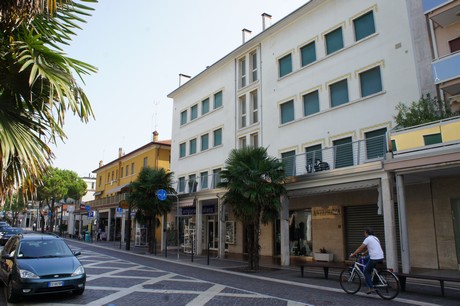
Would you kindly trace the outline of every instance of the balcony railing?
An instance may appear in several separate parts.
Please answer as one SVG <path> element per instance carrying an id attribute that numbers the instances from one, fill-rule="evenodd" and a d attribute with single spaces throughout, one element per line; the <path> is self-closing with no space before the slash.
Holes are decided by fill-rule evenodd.
<path id="1" fill-rule="evenodd" d="M 425 13 L 432 11 L 434 9 L 444 5 L 450 2 L 449 0 L 423 0 L 423 9 Z"/>
<path id="2" fill-rule="evenodd" d="M 121 201 L 126 199 L 127 194 L 126 193 L 122 193 L 114 196 L 106 197 L 86 202 L 86 205 L 88 205 L 93 209 L 100 207 L 109 206 L 107 205 L 117 204 L 117 207 L 120 202 Z"/>
<path id="3" fill-rule="evenodd" d="M 334 169 L 362 164 L 374 161 L 383 160 L 387 151 L 387 140 L 386 135 L 382 135 L 363 140 L 352 142 L 323 149 L 292 156 L 281 159 L 284 163 L 287 176 L 295 176 L 324 171 Z M 178 194 L 184 194 L 197 192 L 207 190 L 216 189 L 218 183 L 221 180 L 219 172 L 202 177 L 198 177 L 191 179 L 182 179 L 173 183 L 173 186 L 176 190 Z"/>
<path id="4" fill-rule="evenodd" d="M 379 136 L 335 146 L 283 158 L 286 174 L 288 176 L 295 176 L 308 174 L 363 164 L 384 159 L 387 151 L 387 144 L 386 135 Z"/>
<path id="5" fill-rule="evenodd" d="M 460 67 L 460 52 L 457 52 L 441 58 L 432 62 L 432 68 L 433 76 L 435 84 L 439 84 L 460 77 L 460 70 L 457 68 Z"/>

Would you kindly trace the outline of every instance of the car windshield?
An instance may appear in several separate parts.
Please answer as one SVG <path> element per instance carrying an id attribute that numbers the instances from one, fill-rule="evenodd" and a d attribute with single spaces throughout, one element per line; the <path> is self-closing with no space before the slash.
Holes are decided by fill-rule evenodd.
<path id="1" fill-rule="evenodd" d="M 53 257 L 74 256 L 70 249 L 64 241 L 60 240 L 32 240 L 30 241 L 22 241 L 19 247 L 18 253 L 18 257 L 23 258 L 40 258 Z"/>

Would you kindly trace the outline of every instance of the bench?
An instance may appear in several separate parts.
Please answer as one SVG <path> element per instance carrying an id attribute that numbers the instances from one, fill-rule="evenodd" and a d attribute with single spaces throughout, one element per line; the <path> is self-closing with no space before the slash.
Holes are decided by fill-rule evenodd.
<path id="1" fill-rule="evenodd" d="M 404 291 L 406 290 L 406 279 L 409 278 L 421 279 L 432 280 L 436 280 L 440 282 L 442 296 L 444 297 L 445 296 L 444 283 L 445 281 L 454 282 L 460 282 L 460 277 L 450 276 L 433 275 L 421 274 L 410 274 L 397 272 L 396 274 L 400 280 L 401 290 Z"/>
<path id="2" fill-rule="evenodd" d="M 342 263 L 334 262 L 311 261 L 307 261 L 296 265 L 300 267 L 301 276 L 303 279 L 304 275 L 304 271 L 305 267 L 318 267 L 323 268 L 324 274 L 325 279 L 328 279 L 329 269 L 337 269 L 342 270 L 350 266 L 343 262 Z"/>

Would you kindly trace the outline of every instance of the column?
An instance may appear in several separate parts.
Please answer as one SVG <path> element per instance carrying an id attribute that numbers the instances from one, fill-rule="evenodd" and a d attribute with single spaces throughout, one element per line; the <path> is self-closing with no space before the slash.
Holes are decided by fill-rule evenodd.
<path id="1" fill-rule="evenodd" d="M 394 201 L 392 200 L 392 196 L 390 180 L 391 177 L 386 173 L 381 179 L 381 183 L 379 193 L 379 197 L 381 197 L 381 201 L 384 219 L 385 243 L 385 253 L 387 268 L 392 269 L 395 271 L 398 271 L 397 243 L 396 236 L 396 223 L 394 209 Z"/>
<path id="2" fill-rule="evenodd" d="M 196 206 L 196 232 L 195 230 L 196 235 L 196 239 L 194 243 L 195 245 L 196 251 L 196 255 L 202 255 L 202 252 L 203 248 L 202 244 L 203 236 L 202 238 L 203 227 L 202 223 L 203 219 L 202 210 L 202 203 L 199 201 L 197 201 Z"/>
<path id="3" fill-rule="evenodd" d="M 226 232 L 225 207 L 222 202 L 218 195 L 217 194 L 218 201 L 217 199 L 218 207 L 218 216 L 219 236 L 218 257 L 221 258 L 225 258 L 225 242 Z"/>
<path id="4" fill-rule="evenodd" d="M 280 250 L 281 254 L 281 266 L 290 266 L 289 241 L 289 200 L 287 196 L 281 196 L 281 202 L 282 206 L 280 212 L 280 229 L 281 239 L 280 243 L 281 245 Z"/>
<path id="5" fill-rule="evenodd" d="M 399 216 L 400 238 L 401 247 L 401 251 L 402 273 L 410 273 L 410 257 L 408 237 L 408 230 L 406 214 L 405 190 L 404 187 L 404 177 L 401 175 L 396 175 L 396 184 L 398 204 Z"/>

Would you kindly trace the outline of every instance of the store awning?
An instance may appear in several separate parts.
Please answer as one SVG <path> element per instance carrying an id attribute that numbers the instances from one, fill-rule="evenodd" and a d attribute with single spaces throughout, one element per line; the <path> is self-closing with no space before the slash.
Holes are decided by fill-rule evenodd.
<path id="1" fill-rule="evenodd" d="M 129 183 L 121 185 L 109 190 L 109 191 L 106 192 L 109 194 L 113 193 L 117 193 L 119 192 L 124 188 L 130 184 L 131 183 Z"/>
<path id="2" fill-rule="evenodd" d="M 100 195 L 104 192 L 103 191 L 99 191 L 97 192 L 96 192 L 92 195 L 96 196 Z"/>
<path id="3" fill-rule="evenodd" d="M 288 196 L 292 198 L 308 196 L 317 194 L 332 193 L 344 192 L 348 191 L 357 190 L 371 189 L 376 188 L 380 186 L 380 179 L 372 179 L 374 180 L 361 181 L 346 183 L 331 185 L 321 186 L 309 188 L 293 190 L 288 192 Z"/>

